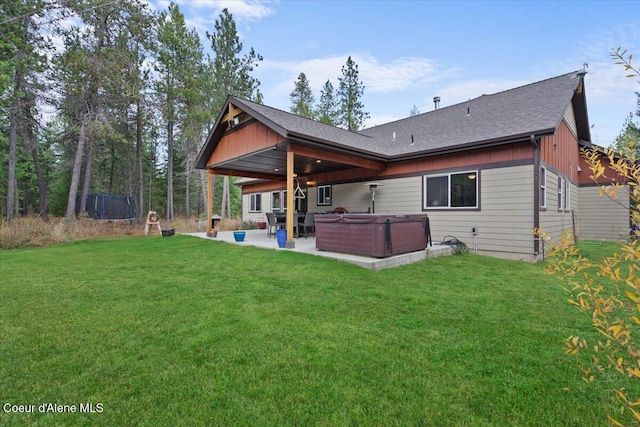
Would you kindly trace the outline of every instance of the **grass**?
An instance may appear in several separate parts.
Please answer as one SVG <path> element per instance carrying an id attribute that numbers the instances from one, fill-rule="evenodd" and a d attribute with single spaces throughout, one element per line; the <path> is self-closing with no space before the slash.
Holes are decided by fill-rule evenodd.
<path id="1" fill-rule="evenodd" d="M 85 217 L 78 218 L 68 223 L 65 218 L 51 217 L 46 219 L 38 216 L 15 217 L 10 224 L 5 218 L 0 218 L 0 249 L 12 249 L 28 247 L 41 247 L 98 237 L 142 235 L 146 219 L 133 221 L 121 221 L 95 220 Z M 197 232 L 196 218 L 178 217 L 170 222 L 160 219 L 161 229 L 173 228 L 178 232 Z M 224 218 L 217 227 L 222 230 L 235 230 L 242 227 L 249 228 L 255 228 L 256 224 L 249 222 L 243 224 L 239 218 Z M 159 233 L 155 226 L 150 230 L 150 234 L 155 235 Z"/>
<path id="2" fill-rule="evenodd" d="M 567 303 L 559 282 L 543 272 L 541 266 L 471 255 L 439 258 L 376 273 L 345 263 L 296 253 L 237 246 L 179 235 L 169 239 L 154 237 L 127 237 L 84 241 L 44 248 L 0 251 L 0 404 L 36 405 L 36 414 L 5 413 L 0 406 L 0 425 L 241 425 L 367 425 L 564 426 L 605 425 L 608 389 L 624 385 L 616 378 L 604 378 L 589 385 L 583 382 L 575 365 L 586 361 L 563 353 L 564 337 L 578 333 L 589 336 L 590 324 Z M 40 403 L 68 405 L 102 404 L 101 413 L 37 413 Z"/>

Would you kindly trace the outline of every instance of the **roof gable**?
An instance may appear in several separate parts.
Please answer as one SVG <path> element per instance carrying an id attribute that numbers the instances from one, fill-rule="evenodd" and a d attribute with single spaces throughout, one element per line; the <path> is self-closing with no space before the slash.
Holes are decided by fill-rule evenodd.
<path id="1" fill-rule="evenodd" d="M 449 150 L 477 145 L 526 139 L 531 135 L 543 135 L 555 132 L 582 79 L 576 72 L 490 95 L 486 95 L 458 104 L 361 131 L 378 140 L 386 140 L 386 154 L 391 157 Z"/>
<path id="2" fill-rule="evenodd" d="M 388 161 L 512 142 L 529 139 L 531 135 L 541 136 L 555 133 L 569 105 L 573 104 L 579 139 L 589 141 L 590 137 L 583 80 L 584 72 L 574 72 L 489 95 L 483 95 L 465 102 L 389 123 L 355 132 L 328 125 L 287 112 L 233 96 L 228 97 L 222 110 L 197 159 L 196 167 L 205 168 L 208 160 L 227 127 L 223 119 L 230 117 L 231 111 L 230 104 L 267 126 L 285 138 L 320 145 L 324 147 L 380 158 Z"/>

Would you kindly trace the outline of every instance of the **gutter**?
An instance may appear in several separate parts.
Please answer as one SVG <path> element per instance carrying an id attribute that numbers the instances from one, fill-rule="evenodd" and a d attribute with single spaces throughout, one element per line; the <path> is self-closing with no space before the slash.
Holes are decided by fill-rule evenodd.
<path id="1" fill-rule="evenodd" d="M 555 133 L 555 129 L 549 129 L 540 131 L 532 135 L 521 135 L 506 139 L 495 139 L 478 142 L 474 142 L 453 147 L 445 147 L 437 149 L 412 152 L 388 157 L 388 161 L 396 161 L 411 160 L 417 158 L 436 155 L 451 154 L 470 150 L 471 149 L 478 149 L 487 148 L 516 143 L 530 141 L 532 137 L 538 140 L 543 136 L 552 135 Z"/>
<path id="2" fill-rule="evenodd" d="M 540 139 L 534 134 L 530 135 L 531 142 L 535 148 L 534 153 L 534 184 L 533 201 L 534 199 L 533 208 L 533 224 L 534 230 L 539 229 L 540 225 L 540 152 Z M 540 252 L 540 236 L 534 233 L 534 251 L 533 253 L 536 257 Z"/>

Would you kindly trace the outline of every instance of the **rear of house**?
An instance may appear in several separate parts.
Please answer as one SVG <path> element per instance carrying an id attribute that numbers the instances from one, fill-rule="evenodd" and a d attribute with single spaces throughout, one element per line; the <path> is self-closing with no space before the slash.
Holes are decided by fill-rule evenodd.
<path id="1" fill-rule="evenodd" d="M 475 241 L 478 252 L 508 258 L 532 261 L 542 258 L 545 245 L 534 236 L 534 229 L 541 228 L 556 240 L 564 231 L 574 232 L 578 237 L 617 240 L 628 235 L 629 223 L 628 199 L 625 207 L 597 195 L 599 188 L 588 179 L 590 173 L 579 151 L 591 148 L 583 72 L 574 72 L 379 126 L 355 133 L 325 125 L 275 109 L 232 97 L 227 101 L 228 117 L 234 107 L 244 125 L 212 131 L 200 156 L 198 166 L 209 169 L 210 173 L 224 173 L 247 177 L 238 182 L 243 192 L 243 220 L 265 221 L 267 212 L 288 210 L 288 199 L 296 211 L 324 213 L 344 206 L 349 212 L 385 214 L 428 214 L 434 242 L 453 235 L 471 247 Z M 292 165 L 282 161 L 282 153 L 295 157 Z M 374 202 L 369 186 L 377 183 Z M 295 189 L 296 197 L 288 197 L 287 188 Z"/>

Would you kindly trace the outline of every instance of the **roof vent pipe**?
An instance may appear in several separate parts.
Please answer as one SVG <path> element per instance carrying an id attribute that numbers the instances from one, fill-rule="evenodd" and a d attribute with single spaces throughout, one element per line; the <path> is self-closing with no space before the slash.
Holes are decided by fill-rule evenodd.
<path id="1" fill-rule="evenodd" d="M 441 98 L 438 96 L 437 96 L 433 98 L 434 106 L 436 111 L 437 109 L 438 111 Z"/>

